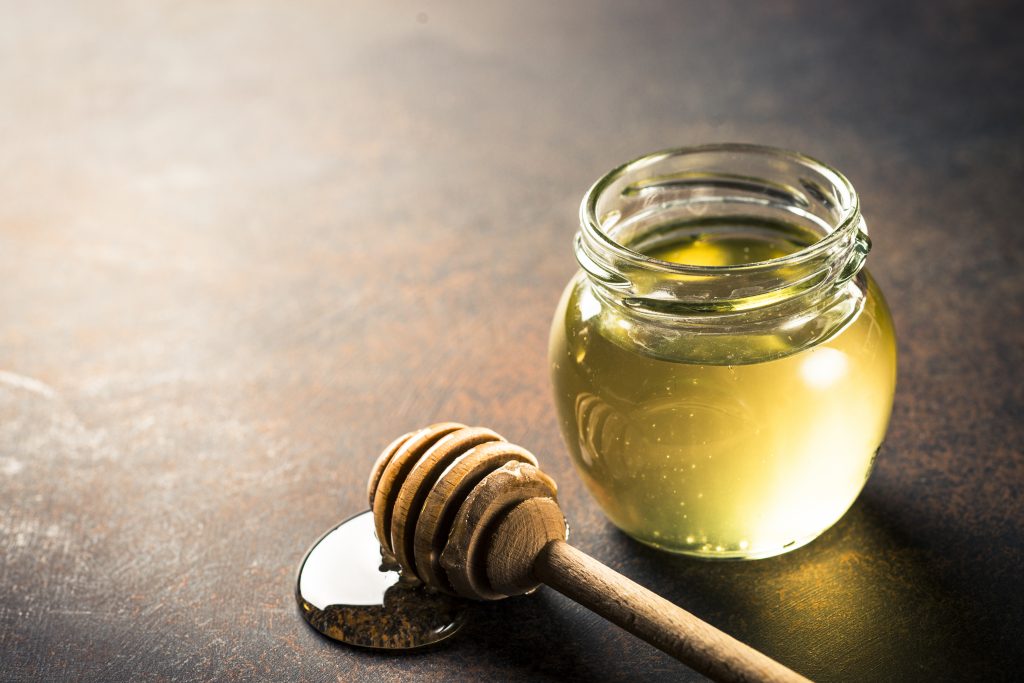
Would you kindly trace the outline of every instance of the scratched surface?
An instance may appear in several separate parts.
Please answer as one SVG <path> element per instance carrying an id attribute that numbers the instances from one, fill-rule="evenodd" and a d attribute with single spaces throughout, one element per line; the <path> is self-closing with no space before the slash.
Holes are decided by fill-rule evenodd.
<path id="1" fill-rule="evenodd" d="M 297 614 L 291 590 L 297 562 L 322 531 L 362 508 L 367 465 L 386 441 L 406 430 L 443 417 L 489 425 L 535 451 L 558 482 L 575 543 L 601 560 L 809 676 L 826 681 L 1009 679 L 1020 668 L 1024 607 L 1023 255 L 1024 97 L 1021 20 L 1008 3 L 522 3 L 152 2 L 3 2 L 0 15 L 0 680 L 696 680 L 696 674 L 549 591 L 483 608 L 465 633 L 432 653 L 391 657 L 339 647 L 316 634 Z M 818 542 L 782 558 L 746 564 L 710 564 L 660 556 L 613 532 L 587 497 L 563 453 L 549 396 L 545 351 L 549 317 L 574 264 L 570 249 L 578 200 L 590 182 L 616 163 L 653 149 L 717 140 L 764 142 L 803 150 L 845 170 L 860 191 L 875 242 L 869 265 L 889 296 L 900 335 L 900 381 L 892 426 L 875 473 L 854 509 Z"/>

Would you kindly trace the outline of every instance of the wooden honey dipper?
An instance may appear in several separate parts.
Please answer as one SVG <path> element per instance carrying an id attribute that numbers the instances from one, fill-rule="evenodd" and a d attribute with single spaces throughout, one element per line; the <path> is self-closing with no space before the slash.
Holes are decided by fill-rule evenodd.
<path id="1" fill-rule="evenodd" d="M 567 526 L 556 499 L 556 482 L 539 470 L 535 456 L 490 430 L 447 421 L 405 434 L 388 445 L 374 464 L 367 488 L 377 535 L 383 549 L 395 556 L 404 573 L 414 575 L 428 586 L 447 593 L 480 600 L 493 600 L 528 592 L 544 583 L 714 680 L 725 681 L 803 681 L 807 679 L 616 572 L 567 543 Z"/>

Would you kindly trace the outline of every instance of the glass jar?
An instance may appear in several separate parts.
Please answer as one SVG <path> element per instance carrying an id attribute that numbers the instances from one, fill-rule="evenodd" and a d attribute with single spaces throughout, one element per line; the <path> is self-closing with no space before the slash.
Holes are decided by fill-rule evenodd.
<path id="1" fill-rule="evenodd" d="M 550 341 L 550 363 L 560 424 L 570 455 L 590 492 L 613 523 L 638 541 L 670 551 L 713 558 L 759 558 L 787 552 L 811 541 L 843 516 L 864 486 L 885 433 L 892 406 L 896 374 L 895 338 L 889 310 L 875 282 L 863 267 L 870 245 L 855 189 L 841 173 L 803 155 L 767 147 L 727 144 L 656 152 L 610 171 L 585 194 L 574 250 L 581 269 L 567 287 L 555 314 Z"/>

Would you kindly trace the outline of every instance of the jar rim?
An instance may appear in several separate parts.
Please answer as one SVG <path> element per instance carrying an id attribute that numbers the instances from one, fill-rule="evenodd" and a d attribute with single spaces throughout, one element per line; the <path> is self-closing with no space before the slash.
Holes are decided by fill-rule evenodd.
<path id="1" fill-rule="evenodd" d="M 700 145 L 665 149 L 643 155 L 614 168 L 597 180 L 586 192 L 580 205 L 580 221 L 581 229 L 619 257 L 636 266 L 668 273 L 687 275 L 720 275 L 724 273 L 757 271 L 802 262 L 827 252 L 836 243 L 861 229 L 859 196 L 848 178 L 833 167 L 805 154 L 778 147 L 747 143 L 711 143 Z M 830 179 L 841 195 L 840 212 L 832 229 L 820 239 L 794 252 L 771 259 L 736 265 L 701 265 L 670 262 L 655 258 L 621 244 L 605 231 L 596 215 L 597 202 L 605 190 L 618 179 L 644 165 L 660 161 L 667 158 L 708 152 L 717 153 L 737 153 L 779 158 L 799 163 Z"/>

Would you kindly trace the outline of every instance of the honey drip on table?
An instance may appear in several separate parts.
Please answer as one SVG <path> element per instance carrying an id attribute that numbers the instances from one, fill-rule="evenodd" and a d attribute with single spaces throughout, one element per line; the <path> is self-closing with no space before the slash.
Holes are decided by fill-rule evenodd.
<path id="1" fill-rule="evenodd" d="M 395 559 L 383 555 L 375 533 L 372 513 L 368 511 L 351 518 L 327 533 L 308 551 L 300 567 L 296 590 L 296 599 L 304 618 L 316 630 L 330 638 L 355 646 L 380 649 L 413 649 L 441 642 L 456 633 L 466 622 L 469 605 L 467 601 L 426 588 L 415 578 L 402 576 Z"/>

